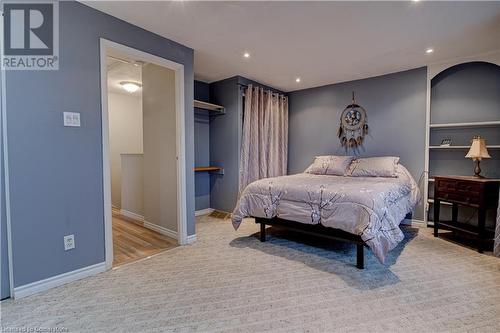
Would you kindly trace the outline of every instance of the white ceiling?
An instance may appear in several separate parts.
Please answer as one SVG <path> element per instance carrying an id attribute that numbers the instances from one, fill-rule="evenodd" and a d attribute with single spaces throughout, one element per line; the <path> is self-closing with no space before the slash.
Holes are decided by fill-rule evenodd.
<path id="1" fill-rule="evenodd" d="M 419 67 L 427 64 L 500 49 L 500 2 L 432 2 L 428 1 L 410 2 L 206 2 L 176 1 L 172 2 L 116 1 L 86 2 L 88 5 L 187 46 L 195 49 L 195 78 L 210 82 L 237 75 L 242 75 L 285 91 L 300 89 L 373 76 Z M 436 51 L 428 56 L 424 50 L 430 46 Z M 245 50 L 251 53 L 250 59 L 243 59 L 242 55 Z M 301 77 L 301 83 L 294 82 L 297 76 Z"/>
<path id="2" fill-rule="evenodd" d="M 141 97 L 142 89 L 140 89 L 134 93 L 130 93 L 126 91 L 121 87 L 120 82 L 127 81 L 131 81 L 139 83 L 142 83 L 142 63 L 136 63 L 132 60 L 128 59 L 123 56 L 119 55 L 113 55 L 107 58 L 108 76 L 108 91 L 110 92 L 122 94 L 132 96 Z M 131 62 L 124 62 L 117 59 L 122 59 Z"/>

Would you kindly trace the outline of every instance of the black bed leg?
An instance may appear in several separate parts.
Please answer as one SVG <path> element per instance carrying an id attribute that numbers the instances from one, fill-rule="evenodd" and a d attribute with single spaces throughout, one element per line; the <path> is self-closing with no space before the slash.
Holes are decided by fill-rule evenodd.
<path id="1" fill-rule="evenodd" d="M 358 269 L 364 269 L 364 245 L 362 244 L 357 244 L 357 263 L 356 265 Z"/>
<path id="2" fill-rule="evenodd" d="M 260 240 L 261 242 L 265 242 L 266 240 L 266 235 L 265 230 L 266 232 L 266 227 L 265 223 L 260 223 Z"/>

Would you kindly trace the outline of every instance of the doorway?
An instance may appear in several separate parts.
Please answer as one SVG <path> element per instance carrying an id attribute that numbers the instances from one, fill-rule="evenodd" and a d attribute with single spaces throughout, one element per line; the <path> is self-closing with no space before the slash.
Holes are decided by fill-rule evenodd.
<path id="1" fill-rule="evenodd" d="M 106 267 L 110 268 L 138 260 L 186 243 L 185 177 L 184 140 L 184 72 L 183 65 L 131 48 L 109 41 L 101 39 L 101 81 L 102 105 L 104 205 L 105 217 Z"/>

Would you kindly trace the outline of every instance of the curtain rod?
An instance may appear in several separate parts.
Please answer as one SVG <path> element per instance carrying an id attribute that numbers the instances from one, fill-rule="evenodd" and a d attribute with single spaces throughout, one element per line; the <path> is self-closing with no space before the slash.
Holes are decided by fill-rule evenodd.
<path id="1" fill-rule="evenodd" d="M 270 91 L 275 94 L 283 95 L 283 97 L 287 97 L 287 94 L 281 92 L 275 91 L 269 88 L 261 86 L 262 85 L 253 85 L 256 87 L 261 87 Z M 238 86 L 240 86 L 240 88 L 248 88 L 248 85 L 240 83 L 237 83 Z"/>

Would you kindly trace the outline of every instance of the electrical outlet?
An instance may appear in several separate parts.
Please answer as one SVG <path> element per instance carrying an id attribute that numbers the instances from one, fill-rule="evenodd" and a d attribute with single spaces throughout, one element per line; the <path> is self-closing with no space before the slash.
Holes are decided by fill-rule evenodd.
<path id="1" fill-rule="evenodd" d="M 74 249 L 75 247 L 74 235 L 72 234 L 70 235 L 64 236 L 64 245 L 65 251 L 67 251 L 71 249 Z"/>
<path id="2" fill-rule="evenodd" d="M 72 112 L 63 112 L 64 124 L 64 126 L 69 127 L 80 127 L 80 113 Z"/>

